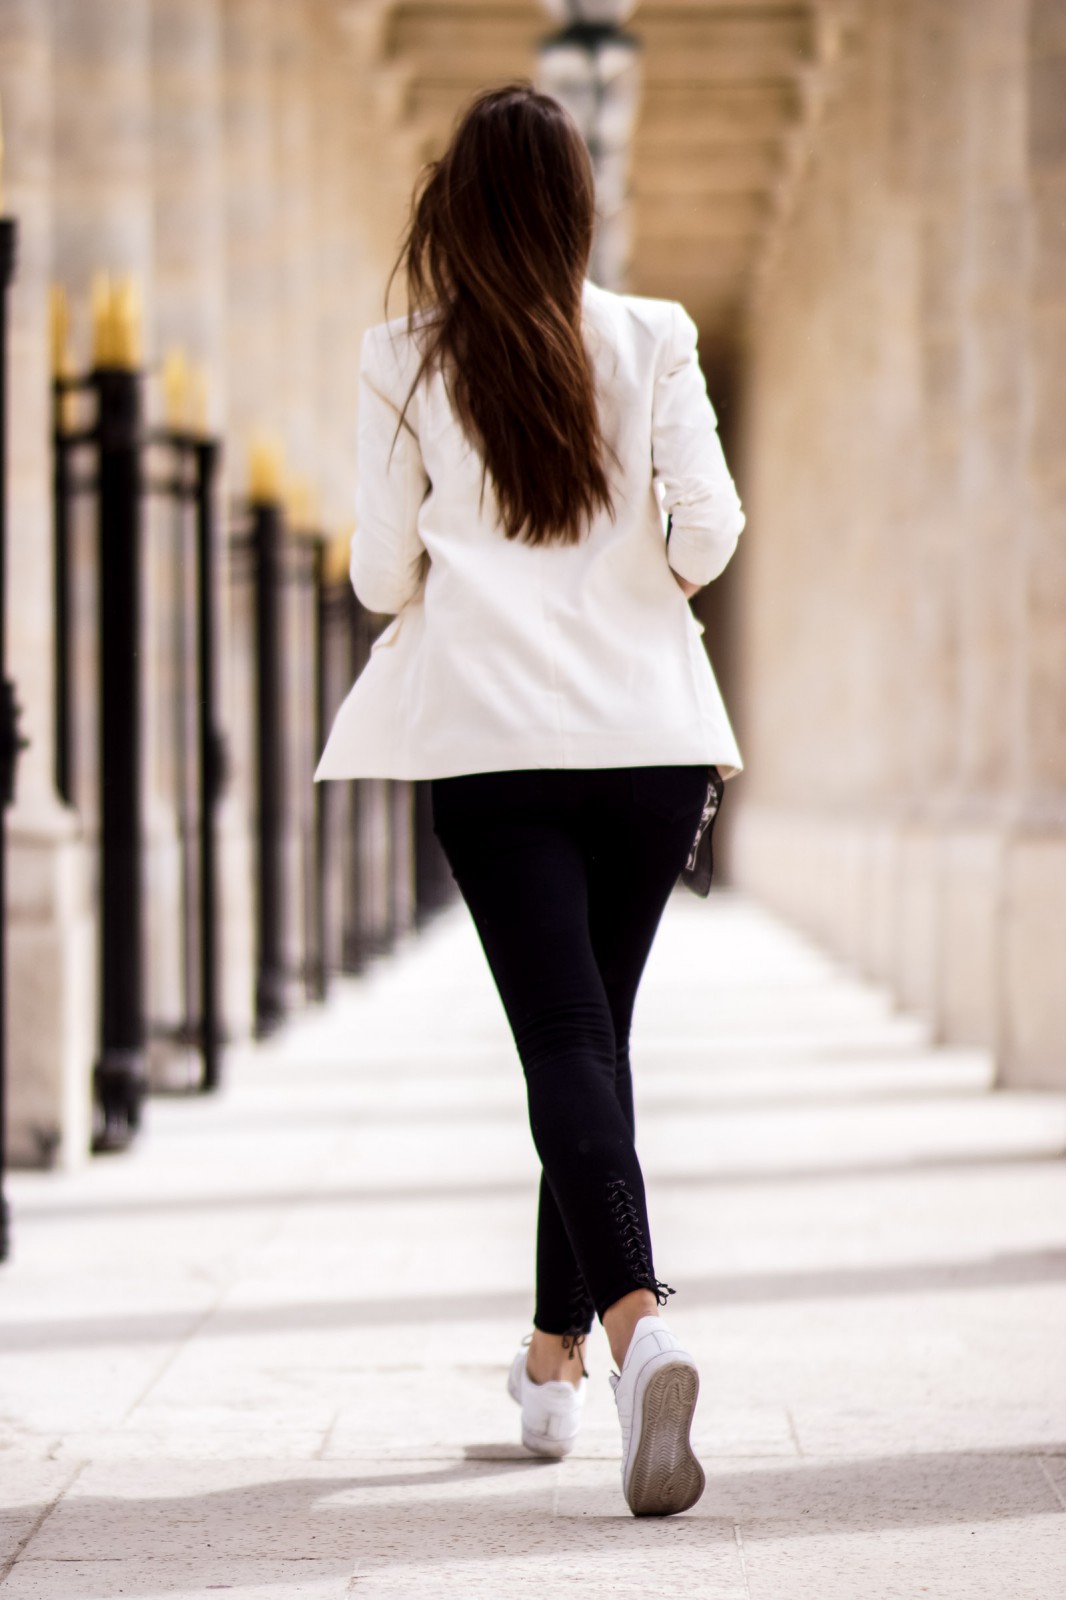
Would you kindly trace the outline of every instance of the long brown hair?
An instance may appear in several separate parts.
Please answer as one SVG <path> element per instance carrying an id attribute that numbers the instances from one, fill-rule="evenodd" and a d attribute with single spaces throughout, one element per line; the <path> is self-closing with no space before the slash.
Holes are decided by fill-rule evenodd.
<path id="1" fill-rule="evenodd" d="M 591 367 L 581 335 L 582 287 L 591 247 L 594 211 L 593 177 L 587 151 L 576 125 L 557 101 L 520 81 L 479 94 L 461 117 L 445 155 L 425 169 L 414 197 L 411 218 L 394 272 L 406 272 L 410 331 L 419 330 L 421 362 L 407 405 L 426 370 L 441 370 L 462 428 L 483 461 L 482 492 L 490 476 L 504 533 L 531 543 L 576 543 L 597 509 L 612 510 Z"/>

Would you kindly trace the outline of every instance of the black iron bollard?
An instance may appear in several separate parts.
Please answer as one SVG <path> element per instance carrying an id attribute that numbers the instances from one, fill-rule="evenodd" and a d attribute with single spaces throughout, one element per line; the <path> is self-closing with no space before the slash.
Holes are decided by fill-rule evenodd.
<path id="1" fill-rule="evenodd" d="M 93 374 L 98 397 L 99 489 L 98 504 L 100 593 L 99 682 L 102 998 L 102 1048 L 94 1078 L 104 1126 L 95 1143 L 98 1149 L 124 1148 L 139 1125 L 146 1084 L 143 937 L 140 626 L 141 550 L 141 403 L 139 374 L 128 370 L 104 367 Z"/>
<path id="2" fill-rule="evenodd" d="M 218 443 L 202 439 L 195 444 L 195 497 L 197 572 L 198 742 L 200 978 L 201 1044 L 203 1063 L 201 1087 L 210 1092 L 220 1084 L 220 1022 L 217 865 L 215 823 L 217 807 L 225 785 L 225 745 L 215 722 L 215 649 L 217 620 L 215 614 L 215 485 L 219 456 Z"/>
<path id="3" fill-rule="evenodd" d="M 324 784 L 316 784 L 313 793 L 313 824 L 311 841 L 309 943 L 312 954 L 308 966 L 308 988 L 312 998 L 324 999 L 326 993 L 327 937 L 325 881 L 326 859 L 326 790 Z M 316 760 L 323 746 L 327 719 L 327 654 L 330 630 L 330 596 L 326 581 L 324 543 L 316 541 L 312 553 L 312 569 L 314 616 L 313 749 Z"/>
<path id="4" fill-rule="evenodd" d="M 0 1260 L 7 1260 L 10 1247 L 9 1211 L 4 1191 L 7 1127 L 6 1066 L 6 863 L 5 810 L 13 799 L 15 769 L 19 752 L 24 744 L 18 733 L 18 708 L 13 684 L 6 678 L 6 539 L 7 313 L 7 290 L 14 273 L 17 226 L 12 218 L 0 218 Z"/>
<path id="5" fill-rule="evenodd" d="M 258 868 L 256 1024 L 259 1034 L 269 1032 L 285 1015 L 287 986 L 284 941 L 284 783 L 285 777 L 283 711 L 282 634 L 281 630 L 283 534 L 280 506 L 273 502 L 253 503 L 252 539 L 255 568 L 257 636 L 256 651 L 258 838 Z"/>
<path id="6" fill-rule="evenodd" d="M 342 961 L 344 973 L 357 974 L 364 969 L 370 951 L 370 940 L 367 933 L 365 908 L 366 886 L 364 839 L 367 804 L 366 787 L 362 781 L 354 780 L 347 785 L 349 801 L 348 828 L 347 877 L 344 910 Z M 368 659 L 370 639 L 368 614 L 349 588 L 349 658 L 347 676 L 349 682 L 354 682 Z"/>
<path id="7" fill-rule="evenodd" d="M 55 781 L 59 796 L 69 806 L 75 805 L 72 713 L 73 699 L 72 670 L 73 608 L 71 602 L 70 556 L 72 488 L 71 449 L 63 424 L 63 403 L 68 389 L 62 378 L 56 378 L 53 387 L 53 410 L 54 628 L 54 651 Z"/>

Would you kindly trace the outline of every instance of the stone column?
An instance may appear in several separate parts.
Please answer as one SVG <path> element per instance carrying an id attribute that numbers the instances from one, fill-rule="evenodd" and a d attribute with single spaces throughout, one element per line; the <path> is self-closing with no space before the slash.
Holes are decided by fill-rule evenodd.
<path id="1" fill-rule="evenodd" d="M 226 319 L 226 238 L 224 181 L 222 0 L 154 0 L 152 27 L 155 282 L 156 290 L 154 353 L 162 359 L 170 348 L 179 347 L 206 373 L 208 426 L 223 437 L 223 465 L 233 474 L 232 442 L 224 436 L 227 410 Z M 232 788 L 225 795 L 218 815 L 221 930 L 222 1009 L 226 1031 L 233 1036 L 246 1033 L 250 1024 L 253 975 L 250 839 L 246 804 Z M 229 599 L 230 593 L 226 496 L 219 497 L 220 538 L 215 571 L 220 629 L 216 715 L 225 734 L 240 711 L 232 704 Z M 188 738 L 192 739 L 195 708 L 190 702 Z"/>
<path id="2" fill-rule="evenodd" d="M 1025 65 L 1028 95 L 1028 155 L 1032 262 L 1026 334 L 1029 375 L 1027 399 L 1029 499 L 1021 543 L 1024 579 L 1016 614 L 1020 649 L 1020 681 L 1014 707 L 1018 728 L 1014 821 L 1003 898 L 1005 924 L 1003 1073 L 1008 1082 L 1066 1084 L 1066 993 L 1062 979 L 1066 932 L 1066 525 L 1066 470 L 1062 447 L 1062 420 L 1066 412 L 1066 259 L 1062 222 L 1066 196 L 1066 26 L 1062 5 L 1052 0 L 1031 0 Z"/>
<path id="3" fill-rule="evenodd" d="M 961 300 L 964 324 L 957 358 L 962 403 L 955 526 L 958 665 L 949 796 L 940 865 L 942 904 L 936 1021 L 942 1035 L 963 1042 L 1002 1046 L 1002 898 L 1007 797 L 1018 759 L 1021 588 L 1026 510 L 1027 357 L 1025 336 L 1029 245 L 1026 155 L 1026 10 L 1010 0 L 980 0 L 953 23 L 965 30 L 965 113 L 964 168 L 958 178 L 964 209 L 959 237 L 964 257 Z"/>
<path id="4" fill-rule="evenodd" d="M 361 181 L 359 119 L 364 115 L 356 43 L 338 27 L 332 12 L 325 13 L 316 37 L 314 132 L 316 150 L 314 202 L 317 414 L 319 421 L 318 462 L 325 525 L 335 530 L 350 526 L 353 518 L 356 430 L 355 419 L 361 327 L 379 318 L 384 291 L 383 279 L 376 299 L 367 281 L 375 267 L 368 246 L 372 201 Z"/>
<path id="5" fill-rule="evenodd" d="M 749 770 L 739 788 L 734 838 L 739 876 L 863 966 L 895 976 L 902 916 L 898 846 L 903 818 L 922 798 L 909 735 L 918 696 L 909 613 L 922 471 L 915 316 L 918 264 L 909 154 L 905 146 L 908 72 L 899 52 L 907 24 L 883 8 L 871 8 L 833 71 L 818 139 L 751 318 L 742 485 L 750 518 L 743 551 L 742 685 L 737 717 Z M 926 840 L 916 832 L 915 861 Z"/>
<path id="6" fill-rule="evenodd" d="M 135 275 L 145 297 L 145 328 L 151 328 L 153 247 L 150 64 L 151 0 L 54 0 L 56 62 L 55 131 L 56 168 L 55 209 L 56 262 L 63 282 L 69 286 L 78 326 L 80 352 L 88 350 L 88 291 L 93 274 L 102 269 Z"/>
<path id="7" fill-rule="evenodd" d="M 964 350 L 968 328 L 969 19 L 930 0 L 916 0 L 908 14 L 894 14 L 898 36 L 909 42 L 908 67 L 899 78 L 900 117 L 908 124 L 915 226 L 914 433 L 901 477 L 917 490 L 899 534 L 898 573 L 907 595 L 896 637 L 896 663 L 906 688 L 894 720 L 898 733 L 896 814 L 876 844 L 876 952 L 869 969 L 892 984 L 904 1002 L 937 1024 L 942 989 L 944 896 L 942 865 L 945 821 L 951 810 L 959 760 L 959 573 L 963 542 L 958 504 L 967 424 Z M 887 545 L 882 560 L 892 566 L 892 549 Z"/>
<path id="8" fill-rule="evenodd" d="M 316 169 L 319 160 L 315 98 L 326 87 L 317 80 L 317 36 L 322 23 L 321 7 L 313 1 L 303 6 L 282 8 L 277 17 L 275 42 L 277 183 L 275 234 L 277 246 L 279 315 L 278 344 L 281 384 L 278 400 L 282 411 L 281 424 L 290 470 L 308 480 L 318 471 L 319 423 L 316 386 L 318 354 L 315 296 L 317 269 Z"/>
<path id="9" fill-rule="evenodd" d="M 318 496 L 323 419 L 318 406 L 317 368 L 318 356 L 316 292 L 316 171 L 317 163 L 315 99 L 325 86 L 316 80 L 317 37 L 323 22 L 322 8 L 312 0 L 312 4 L 279 12 L 276 37 L 278 184 L 279 356 L 283 381 L 279 398 L 283 413 L 282 430 L 289 470 L 310 492 L 310 502 L 301 508 L 302 495 L 293 495 L 294 534 L 305 532 Z M 286 638 L 291 641 L 286 670 L 287 709 L 287 814 L 290 819 L 287 856 L 290 958 L 293 971 L 306 970 L 314 954 L 308 939 L 308 905 L 312 890 L 313 774 L 316 757 L 312 744 L 314 597 L 304 577 L 290 585 L 286 598 Z M 310 551 L 301 551 L 301 574 L 310 571 Z"/>
<path id="10" fill-rule="evenodd" d="M 223 80 L 226 285 L 225 363 L 227 372 L 226 481 L 229 502 L 238 505 L 246 494 L 248 451 L 255 436 L 268 433 L 287 445 L 283 327 L 284 317 L 279 117 L 281 55 L 285 7 L 277 0 L 223 0 Z M 230 731 L 231 799 L 249 820 L 249 873 L 227 896 L 227 916 L 241 891 L 246 891 L 238 915 L 248 918 L 250 955 L 255 905 L 256 753 L 255 702 L 255 615 L 249 565 L 241 561 L 232 590 L 227 724 Z M 238 995 L 227 979 L 227 1024 L 235 1031 L 246 1032 L 253 1022 L 253 991 Z M 289 904 L 288 923 L 298 913 L 298 904 Z M 287 8 L 300 16 L 302 8 Z"/>
<path id="11" fill-rule="evenodd" d="M 211 425 L 218 428 L 225 413 L 226 370 L 223 362 L 226 310 L 222 98 L 222 33 L 221 0 L 154 0 L 152 15 L 153 222 L 156 301 L 152 351 L 161 358 L 171 346 L 182 346 L 190 359 L 206 366 Z"/>
<path id="12" fill-rule="evenodd" d="M 8 1018 L 7 1055 L 10 1095 L 9 1154 L 16 1163 L 74 1165 L 89 1152 L 95 1005 L 93 926 L 88 897 L 87 854 L 76 817 L 59 803 L 54 788 L 54 621 L 51 494 L 51 414 L 48 294 L 52 270 L 53 7 L 49 0 L 0 0 L 0 86 L 5 121 L 4 212 L 18 220 L 16 277 L 9 304 L 8 527 L 8 669 L 23 709 L 22 730 L 31 742 L 19 765 L 16 805 L 8 816 Z"/>
<path id="13" fill-rule="evenodd" d="M 226 342 L 229 403 L 227 421 L 232 440 L 231 465 L 234 485 L 243 478 L 250 436 L 261 429 L 281 433 L 284 420 L 279 253 L 279 210 L 276 46 L 279 0 L 224 0 L 224 104 L 227 303 Z"/>
<path id="14" fill-rule="evenodd" d="M 153 77 L 153 0 L 57 0 L 56 229 L 58 267 L 85 328 L 92 276 L 101 269 L 134 277 L 144 297 L 145 415 L 157 415 L 159 351 L 152 346 L 156 323 Z M 144 997 L 151 1073 L 167 1070 L 173 1047 L 160 1039 L 155 1030 L 178 1026 L 183 1016 L 182 967 L 181 864 L 176 805 L 178 696 L 175 680 L 177 604 L 172 519 L 165 504 L 150 496 L 143 508 L 141 678 L 144 818 L 144 936 L 147 948 Z M 77 746 L 77 806 L 93 829 L 98 808 L 96 662 L 101 574 L 91 527 L 83 527 L 76 541 L 75 579 L 80 616 L 77 727 L 88 735 Z"/>
<path id="15" fill-rule="evenodd" d="M 354 509 L 359 352 L 363 330 L 385 316 L 385 286 L 395 258 L 418 162 L 418 148 L 405 129 L 402 103 L 387 116 L 375 88 L 380 86 L 383 13 L 376 16 L 368 8 L 339 20 L 332 8 L 324 8 L 318 41 L 316 115 L 319 437 L 325 519 L 330 532 L 350 532 Z M 345 886 L 346 895 L 359 893 L 367 936 L 372 942 L 382 939 L 392 923 L 402 930 L 411 918 L 410 894 L 403 888 L 411 879 L 410 798 L 405 786 L 369 782 L 361 785 L 361 842 L 358 869 L 353 862 Z M 397 282 L 389 309 L 394 317 L 405 310 L 404 285 Z"/>

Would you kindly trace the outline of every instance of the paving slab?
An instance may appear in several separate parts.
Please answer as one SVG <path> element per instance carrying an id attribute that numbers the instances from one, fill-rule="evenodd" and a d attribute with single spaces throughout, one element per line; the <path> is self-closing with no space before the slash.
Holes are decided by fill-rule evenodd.
<path id="1" fill-rule="evenodd" d="M 1066 1095 L 997 1091 L 982 1052 L 935 1049 L 921 1024 L 753 905 L 721 894 L 704 904 L 679 895 L 669 908 L 639 1003 L 634 1046 L 639 1132 L 660 1273 L 678 1289 L 668 1315 L 699 1361 L 703 1384 L 692 1435 L 709 1477 L 706 1495 L 687 1516 L 657 1522 L 629 1517 L 620 1493 L 617 1432 L 603 1331 L 595 1329 L 586 1353 L 593 1380 L 579 1446 L 564 1464 L 538 1462 L 522 1450 L 504 1376 L 529 1319 L 537 1172 L 519 1067 L 477 942 L 459 908 L 262 1045 L 231 1049 L 220 1095 L 154 1100 L 135 1150 L 72 1175 L 11 1175 L 15 1253 L 0 1279 L 0 1591 L 14 1600 L 110 1600 L 110 1596 L 375 1597 L 704 1597 L 727 1600 L 1063 1599 L 1066 1577 Z"/>

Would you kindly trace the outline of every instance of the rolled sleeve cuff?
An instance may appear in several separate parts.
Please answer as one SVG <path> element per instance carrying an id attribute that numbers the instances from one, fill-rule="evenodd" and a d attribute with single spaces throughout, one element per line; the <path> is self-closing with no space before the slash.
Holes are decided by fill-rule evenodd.
<path id="1" fill-rule="evenodd" d="M 716 579 L 728 564 L 735 550 L 745 523 L 745 514 L 738 508 L 709 527 L 705 524 L 687 526 L 674 512 L 667 551 L 668 563 L 679 576 L 702 587 Z"/>

